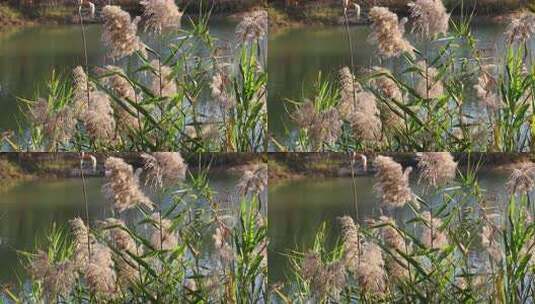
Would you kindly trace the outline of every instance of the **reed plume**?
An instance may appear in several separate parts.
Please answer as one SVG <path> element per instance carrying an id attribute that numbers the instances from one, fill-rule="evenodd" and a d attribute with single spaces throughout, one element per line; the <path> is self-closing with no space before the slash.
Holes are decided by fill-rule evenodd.
<path id="1" fill-rule="evenodd" d="M 67 260 L 62 262 L 56 263 L 50 260 L 48 253 L 39 249 L 34 257 L 33 256 L 29 267 L 29 271 L 32 278 L 42 282 L 44 291 L 45 291 L 47 297 L 47 301 L 54 302 L 56 297 L 66 297 L 70 294 L 75 282 L 78 277 L 75 266 L 71 261 Z"/>
<path id="2" fill-rule="evenodd" d="M 524 43 L 532 37 L 535 32 L 535 14 L 528 12 L 524 12 L 524 13 L 512 19 L 508 25 L 505 32 L 505 36 L 508 43 Z"/>
<path id="3" fill-rule="evenodd" d="M 80 65 L 74 68 L 72 73 L 73 77 L 73 105 L 75 116 L 78 118 L 82 117 L 81 115 L 86 112 L 87 109 L 90 102 L 88 99 L 88 91 L 90 95 L 95 90 L 95 86 L 90 82 L 88 81 L 88 77 L 84 70 Z"/>
<path id="4" fill-rule="evenodd" d="M 481 73 L 478 78 L 477 83 L 474 87 L 476 95 L 481 103 L 485 106 L 492 110 L 498 110 L 502 105 L 501 101 L 497 93 L 497 81 L 490 72 L 494 65 L 487 65 L 481 67 Z"/>
<path id="5" fill-rule="evenodd" d="M 424 60 L 419 60 L 416 64 L 420 71 L 418 74 L 418 80 L 416 85 L 415 90 L 419 96 L 425 99 L 433 99 L 438 98 L 443 95 L 444 87 L 438 71 L 436 68 L 428 66 Z"/>
<path id="6" fill-rule="evenodd" d="M 95 91 L 90 93 L 90 101 L 87 110 L 81 115 L 87 132 L 94 141 L 99 141 L 103 143 L 112 143 L 115 139 L 115 130 L 116 124 L 114 116 L 114 112 L 108 95 L 100 91 Z"/>
<path id="7" fill-rule="evenodd" d="M 90 289 L 95 294 L 107 298 L 113 298 L 117 296 L 116 274 L 114 268 L 114 264 L 110 248 L 99 243 L 96 243 L 85 272 L 85 278 Z"/>
<path id="8" fill-rule="evenodd" d="M 234 254 L 233 250 L 231 246 L 226 240 L 231 237 L 231 232 L 229 228 L 221 222 L 218 222 L 218 226 L 217 226 L 213 235 L 212 234 L 212 239 L 214 243 L 215 252 L 218 258 L 226 265 L 227 265 L 234 261 Z"/>
<path id="9" fill-rule="evenodd" d="M 399 22 L 397 15 L 385 7 L 373 7 L 369 13 L 369 17 L 372 23 L 371 27 L 372 31 L 368 39 L 371 44 L 377 44 L 379 55 L 386 58 L 397 57 L 404 53 L 408 53 L 412 55 L 414 49 L 410 42 L 403 37 L 404 31 L 403 24 Z"/>
<path id="10" fill-rule="evenodd" d="M 296 124 L 300 127 L 308 130 L 313 146 L 318 148 L 323 143 L 334 144 L 340 135 L 342 123 L 339 116 L 337 108 L 331 108 L 321 112 L 317 110 L 313 102 L 307 100 L 305 103 L 298 107 L 294 117 Z"/>
<path id="11" fill-rule="evenodd" d="M 235 35 L 237 40 L 242 43 L 248 42 L 261 39 L 267 35 L 268 27 L 268 15 L 267 11 L 263 10 L 257 10 L 252 12 L 245 15 L 242 20 L 237 26 L 235 30 Z"/>
<path id="12" fill-rule="evenodd" d="M 511 194 L 515 193 L 518 194 L 524 194 L 531 191 L 535 186 L 534 175 L 535 177 L 535 164 L 531 162 L 528 162 L 520 164 L 519 168 L 515 168 L 509 177 L 506 186 L 507 191 Z"/>
<path id="13" fill-rule="evenodd" d="M 495 240 L 494 235 L 494 228 L 489 225 L 484 225 L 480 234 L 481 240 L 481 244 L 493 262 L 496 263 L 500 262 L 502 258 L 501 250 L 499 246 L 499 243 Z"/>
<path id="14" fill-rule="evenodd" d="M 157 213 L 152 214 L 152 219 L 154 223 L 157 227 L 153 227 L 153 231 L 151 235 L 151 244 L 155 249 L 160 250 L 171 250 L 175 249 L 178 245 L 178 237 L 177 233 L 173 230 L 173 224 L 171 220 L 165 218 L 161 218 L 161 214 Z"/>
<path id="15" fill-rule="evenodd" d="M 378 245 L 370 241 L 365 241 L 362 245 L 362 253 L 356 273 L 355 272 L 360 287 L 365 292 L 377 296 L 383 295 L 386 291 L 386 278 L 385 267 L 381 249 Z"/>
<path id="16" fill-rule="evenodd" d="M 380 113 L 377 104 L 375 95 L 366 91 L 357 92 L 357 105 L 354 111 L 347 116 L 347 119 L 350 123 L 355 137 L 363 141 L 370 142 L 379 142 L 381 138 L 382 123 L 380 119 Z"/>
<path id="17" fill-rule="evenodd" d="M 121 287 L 127 287 L 139 280 L 139 269 L 135 267 L 136 262 L 130 255 L 139 255 L 138 247 L 130 234 L 126 231 L 127 227 L 123 221 L 115 218 L 109 218 L 102 222 L 103 229 L 108 229 L 110 239 L 115 247 L 120 253 L 118 257 L 115 260 L 115 264 L 117 271 L 117 275 L 118 281 Z"/>
<path id="18" fill-rule="evenodd" d="M 301 267 L 301 277 L 310 284 L 310 289 L 317 299 L 322 299 L 328 296 L 338 299 L 340 295 L 341 290 L 345 287 L 347 280 L 345 275 L 344 266 L 340 261 L 336 261 L 329 263 L 324 263 L 319 255 L 313 252 L 309 252 L 305 254 Z"/>
<path id="19" fill-rule="evenodd" d="M 338 110 L 340 115 L 343 119 L 347 119 L 351 113 L 355 110 L 357 101 L 357 92 L 361 90 L 360 84 L 355 81 L 355 78 L 349 67 L 345 66 L 339 70 L 340 92 L 340 101 L 338 105 Z"/>
<path id="20" fill-rule="evenodd" d="M 150 63 L 154 71 L 151 75 L 151 91 L 156 95 L 162 97 L 166 97 L 171 98 L 177 94 L 177 86 L 174 78 L 173 77 L 173 71 L 170 67 L 165 65 L 161 65 L 158 60 L 154 60 Z"/>
<path id="21" fill-rule="evenodd" d="M 440 186 L 448 183 L 454 179 L 456 174 L 457 164 L 450 153 L 446 152 L 427 152 L 423 153 L 418 153 L 417 157 L 418 161 L 418 168 L 420 172 L 420 180 L 425 182 L 432 187 Z"/>
<path id="22" fill-rule="evenodd" d="M 187 166 L 179 152 L 156 152 L 151 154 L 143 153 L 141 156 L 143 160 L 144 168 L 146 175 L 145 180 L 145 184 L 155 188 L 163 188 L 161 187 L 172 185 L 184 180 L 186 176 Z"/>
<path id="23" fill-rule="evenodd" d="M 404 238 L 396 228 L 396 223 L 391 217 L 381 216 L 378 221 L 384 226 L 380 229 L 382 237 L 386 246 L 391 250 L 390 255 L 385 257 L 385 264 L 388 275 L 397 280 L 407 279 L 409 276 L 409 271 L 408 267 L 400 253 L 408 254 L 407 244 Z"/>
<path id="24" fill-rule="evenodd" d="M 403 93 L 396 82 L 392 78 L 394 77 L 388 69 L 376 66 L 377 67 L 372 67 L 371 72 L 375 75 L 370 82 L 371 86 L 384 98 L 392 100 L 398 103 L 403 103 Z M 400 129 L 403 125 L 403 118 L 397 113 L 403 113 L 399 106 L 394 103 L 387 103 L 381 102 L 377 104 L 380 115 L 380 119 L 383 125 L 383 128 L 388 128 Z"/>
<path id="25" fill-rule="evenodd" d="M 113 73 L 105 78 L 105 82 L 119 98 L 126 100 L 125 105 L 130 111 L 130 112 L 122 106 L 118 105 L 113 108 L 114 111 L 117 117 L 117 126 L 122 130 L 126 131 L 130 129 L 139 130 L 141 127 L 141 123 L 137 116 L 131 114 L 131 112 L 136 113 L 136 109 L 129 103 L 138 103 L 135 90 L 128 80 L 125 71 L 119 67 L 108 65 L 103 70 L 105 73 Z"/>
<path id="26" fill-rule="evenodd" d="M 450 15 L 447 12 L 441 0 L 417 0 L 408 4 L 411 18 L 413 18 L 413 27 L 412 31 L 424 39 L 432 39 L 441 34 L 447 34 Z"/>
<path id="27" fill-rule="evenodd" d="M 226 92 L 226 82 L 229 82 L 224 75 L 220 71 L 213 76 L 212 81 L 210 85 L 212 97 L 221 105 L 224 110 L 230 110 L 236 105 L 236 101 Z"/>
<path id="28" fill-rule="evenodd" d="M 267 185 L 268 179 L 268 172 L 267 165 L 263 164 L 259 164 L 252 166 L 252 168 L 245 170 L 236 187 L 238 191 L 241 195 L 246 195 L 247 193 L 258 194 L 263 192 Z"/>
<path id="29" fill-rule="evenodd" d="M 140 19 L 136 18 L 132 21 L 129 13 L 124 11 L 118 6 L 107 5 L 103 8 L 102 13 L 104 22 L 102 38 L 105 44 L 109 49 L 109 56 L 113 59 L 119 59 L 133 54 L 138 51 L 145 54 L 145 46 L 137 35 L 138 23 Z"/>
<path id="30" fill-rule="evenodd" d="M 57 111 L 50 109 L 48 100 L 40 98 L 30 107 L 30 114 L 34 125 L 41 127 L 44 134 L 49 142 L 50 146 L 53 146 L 59 143 L 66 142 L 70 140 L 73 137 L 77 121 L 74 113 L 70 107 L 64 107 Z"/>
<path id="31" fill-rule="evenodd" d="M 443 249 L 449 245 L 447 234 L 440 229 L 443 224 L 441 218 L 433 217 L 429 211 L 422 212 L 422 217 L 425 221 L 422 233 L 422 243 L 426 246 L 433 249 Z"/>
<path id="32" fill-rule="evenodd" d="M 412 169 L 410 166 L 403 171 L 402 166 L 390 157 L 382 156 L 378 156 L 375 161 L 376 162 L 377 170 L 376 177 L 378 180 L 374 187 L 381 196 L 382 202 L 387 206 L 393 208 L 403 207 L 407 202 L 412 200 L 412 193 L 409 184 L 409 176 Z"/>
<path id="33" fill-rule="evenodd" d="M 154 33 L 159 34 L 165 29 L 170 28 L 180 28 L 181 24 L 181 19 L 183 14 L 176 5 L 174 0 L 144 0 L 139 2 L 144 8 L 143 16 L 146 18 L 145 25 L 146 23 L 146 30 Z"/>
<path id="34" fill-rule="evenodd" d="M 72 233 L 74 237 L 74 263 L 79 270 L 85 269 L 88 263 L 90 254 L 91 247 L 95 241 L 94 236 L 91 234 L 81 218 L 77 217 L 69 221 Z"/>
<path id="35" fill-rule="evenodd" d="M 397 100 L 395 101 L 401 102 L 403 98 L 403 94 L 397 83 L 392 79 L 393 77 L 392 72 L 385 68 L 377 66 L 372 67 L 372 72 L 378 76 L 374 77 L 371 81 L 371 85 L 376 88 L 381 95 L 390 99 Z"/>
<path id="36" fill-rule="evenodd" d="M 106 177 L 107 181 L 103 186 L 102 190 L 106 198 L 113 201 L 115 209 L 119 212 L 122 212 L 128 209 L 133 208 L 139 203 L 148 208 L 151 209 L 153 205 L 152 201 L 146 196 L 142 192 L 139 188 L 138 179 L 134 174 L 132 166 L 126 163 L 123 159 L 114 157 L 108 157 L 105 162 Z"/>
<path id="37" fill-rule="evenodd" d="M 338 218 L 341 228 L 342 237 L 344 249 L 344 264 L 346 269 L 351 272 L 356 272 L 359 265 L 360 253 L 360 245 L 359 226 L 354 223 L 353 219 L 349 216 L 345 216 Z"/>

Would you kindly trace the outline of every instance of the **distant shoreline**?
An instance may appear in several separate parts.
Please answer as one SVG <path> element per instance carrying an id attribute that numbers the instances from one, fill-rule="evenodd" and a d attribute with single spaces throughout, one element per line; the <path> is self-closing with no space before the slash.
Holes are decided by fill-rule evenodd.
<path id="1" fill-rule="evenodd" d="M 311 5 L 302 5 L 297 8 L 286 8 L 279 5 L 273 5 L 268 8 L 270 21 L 270 33 L 276 33 L 288 29 L 314 25 L 323 26 L 342 26 L 346 23 L 341 6 L 336 1 L 336 5 L 327 3 Z M 478 20 L 482 20 L 486 22 L 501 23 L 507 22 L 513 17 L 522 11 L 517 8 L 510 8 L 512 9 L 485 11 L 481 10 L 474 13 L 474 18 Z M 349 18 L 350 25 L 368 25 L 369 23 L 366 11 L 363 10 L 359 18 L 353 13 L 348 14 Z M 406 16 L 408 12 L 404 9 L 397 7 L 392 7 L 391 10 L 402 16 Z M 460 10 L 455 10 L 451 13 L 453 18 L 457 18 L 462 15 Z"/>

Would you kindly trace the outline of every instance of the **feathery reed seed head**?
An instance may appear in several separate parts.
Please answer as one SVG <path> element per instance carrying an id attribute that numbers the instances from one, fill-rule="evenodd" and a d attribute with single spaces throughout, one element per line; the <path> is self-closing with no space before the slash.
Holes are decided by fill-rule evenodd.
<path id="1" fill-rule="evenodd" d="M 103 185 L 102 190 L 107 199 L 112 200 L 118 212 L 122 212 L 128 209 L 135 207 L 138 203 L 143 205 L 148 208 L 152 208 L 153 204 L 149 198 L 143 194 L 139 187 L 137 176 L 134 174 L 132 166 L 126 163 L 122 158 L 110 157 L 106 159 L 104 166 L 105 166 L 107 182 Z"/>
<path id="2" fill-rule="evenodd" d="M 385 7 L 373 7 L 369 13 L 369 17 L 372 23 L 371 27 L 372 31 L 368 39 L 370 43 L 377 44 L 378 48 L 379 54 L 385 58 L 396 57 L 404 53 L 408 53 L 412 55 L 414 49 L 410 42 L 403 37 L 404 31 L 403 24 L 399 22 L 397 15 Z"/>
<path id="3" fill-rule="evenodd" d="M 180 28 L 181 24 L 181 20 L 183 13 L 179 9 L 176 4 L 174 0 L 144 0 L 139 2 L 144 8 L 144 12 L 143 14 L 146 19 L 146 30 L 156 33 L 161 33 L 164 29 L 169 28 Z"/>
<path id="4" fill-rule="evenodd" d="M 268 27 L 268 15 L 267 11 L 263 10 L 258 10 L 253 12 L 252 12 L 245 15 L 242 20 L 237 26 L 235 30 L 235 35 L 238 41 L 242 43 L 258 40 L 267 35 Z"/>
<path id="5" fill-rule="evenodd" d="M 160 250 L 171 250 L 175 249 L 178 245 L 178 237 L 177 233 L 173 229 L 173 224 L 171 220 L 165 218 L 161 218 L 161 224 L 160 221 L 160 214 L 156 213 L 152 214 L 152 219 L 156 227 L 153 227 L 153 231 L 151 237 L 151 244 L 155 249 Z"/>
<path id="6" fill-rule="evenodd" d="M 412 170 L 411 166 L 402 171 L 402 166 L 390 157 L 382 156 L 378 156 L 375 160 L 376 165 L 378 170 L 377 169 L 376 177 L 378 180 L 374 187 L 378 191 L 381 196 L 383 204 L 389 207 L 403 207 L 408 201 L 412 200 L 412 193 L 409 184 L 409 175 Z"/>
<path id="7" fill-rule="evenodd" d="M 521 15 L 517 17 L 513 18 L 507 27 L 505 32 L 505 36 L 508 43 L 524 43 L 532 37 L 535 32 L 535 14 L 528 12 L 526 12 Z"/>
<path id="8" fill-rule="evenodd" d="M 102 38 L 104 42 L 109 49 L 109 56 L 113 59 L 120 59 L 139 51 L 143 53 L 145 52 L 145 46 L 137 35 L 137 31 L 138 23 L 140 19 L 136 18 L 132 21 L 129 13 L 124 11 L 118 6 L 107 5 L 103 8 L 102 13 L 104 22 Z"/>
<path id="9" fill-rule="evenodd" d="M 532 190 L 535 186 L 534 175 L 535 177 L 535 164 L 531 162 L 521 164 L 518 168 L 513 169 L 513 171 L 509 177 L 506 186 L 507 191 L 511 194 L 524 194 Z"/>
<path id="10" fill-rule="evenodd" d="M 117 289 L 116 282 L 116 274 L 114 268 L 114 263 L 112 257 L 112 253 L 109 247 L 108 247 L 97 242 L 93 248 L 85 274 L 85 278 L 92 292 L 99 296 L 115 298 Z"/>
<path id="11" fill-rule="evenodd" d="M 448 25 L 450 16 L 447 12 L 441 0 L 417 0 L 408 4 L 410 12 L 410 16 L 414 19 L 412 31 L 416 33 L 421 37 L 425 39 L 432 39 L 441 34 L 446 34 L 448 30 Z"/>
<path id="12" fill-rule="evenodd" d="M 453 180 L 456 174 L 457 164 L 450 153 L 446 152 L 428 152 L 424 153 L 418 153 L 417 157 L 418 159 L 418 168 L 420 172 L 420 179 L 426 182 L 429 186 L 435 187 L 446 184 Z"/>
<path id="13" fill-rule="evenodd" d="M 155 188 L 160 188 L 174 184 L 184 180 L 186 177 L 187 166 L 179 152 L 154 152 L 156 153 L 149 154 L 145 153 L 141 155 L 144 165 L 144 169 L 146 173 L 145 183 Z"/>

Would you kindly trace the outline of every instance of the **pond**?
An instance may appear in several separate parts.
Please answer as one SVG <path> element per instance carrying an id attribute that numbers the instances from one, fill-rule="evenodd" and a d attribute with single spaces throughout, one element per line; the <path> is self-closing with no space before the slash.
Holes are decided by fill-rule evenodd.
<path id="1" fill-rule="evenodd" d="M 80 27 L 75 25 L 66 26 L 41 26 L 21 29 L 0 33 L 0 106 L 3 110 L 0 114 L 0 131 L 8 129 L 17 129 L 19 125 L 24 126 L 24 120 L 17 97 L 34 98 L 36 92 L 45 90 L 47 81 L 50 77 L 53 70 L 58 73 L 70 76 L 72 68 L 78 65 L 83 65 L 84 61 L 81 33 Z M 91 70 L 94 66 L 113 63 L 105 55 L 105 49 L 101 39 L 101 25 L 88 25 L 86 29 L 89 65 Z M 210 24 L 211 33 L 219 39 L 226 40 L 233 37 L 235 22 L 217 21 Z M 149 35 L 141 34 L 142 40 L 154 49 L 159 49 L 159 42 Z"/>
<path id="2" fill-rule="evenodd" d="M 284 138 L 285 128 L 292 132 L 293 126 L 287 114 L 285 99 L 301 101 L 303 97 L 310 98 L 314 83 L 318 78 L 318 73 L 322 71 L 322 77 L 337 77 L 337 72 L 341 67 L 350 65 L 350 59 L 345 28 L 341 26 L 335 27 L 307 27 L 292 29 L 270 36 L 269 45 L 268 67 L 269 73 L 268 96 L 268 110 L 270 131 L 277 138 Z M 350 32 L 354 47 L 354 58 L 356 67 L 378 65 L 378 60 L 375 48 L 366 41 L 370 31 L 369 26 L 352 26 Z M 474 21 L 472 25 L 472 33 L 478 40 L 478 47 L 491 51 L 491 55 L 502 52 L 499 47 L 505 25 L 480 21 Z M 410 34 L 409 38 L 416 47 L 420 46 Z"/>
<path id="3" fill-rule="evenodd" d="M 322 223 L 327 221 L 327 230 L 331 243 L 340 236 L 340 231 L 336 221 L 337 217 L 349 215 L 355 218 L 356 213 L 352 193 L 352 178 L 319 178 L 307 177 L 299 180 L 282 182 L 270 186 L 268 198 L 269 202 L 269 236 L 270 240 L 269 259 L 269 280 L 270 284 L 286 280 L 290 268 L 286 254 L 293 250 L 305 251 L 313 244 L 315 235 Z M 379 200 L 373 189 L 376 179 L 372 176 L 357 176 L 358 220 L 361 225 L 366 225 L 364 220 L 379 217 Z M 508 176 L 507 171 L 486 169 L 479 172 L 479 181 L 482 188 L 502 199 L 496 200 L 504 202 L 505 197 L 505 182 Z M 411 214 L 411 210 L 407 207 L 400 210 L 396 210 L 393 216 L 398 219 L 404 219 Z M 415 179 L 410 185 L 414 192 L 420 194 L 422 190 Z"/>
<path id="4" fill-rule="evenodd" d="M 16 283 L 18 278 L 24 278 L 24 271 L 16 251 L 33 251 L 38 244 L 42 244 L 45 239 L 46 233 L 50 231 L 54 223 L 59 227 L 67 227 L 69 220 L 75 217 L 85 218 L 85 206 L 83 198 L 82 183 L 80 178 L 69 178 L 71 179 L 37 180 L 21 183 L 0 194 L 0 270 L 0 284 L 7 283 Z M 87 196 L 91 223 L 112 216 L 111 203 L 104 198 L 101 189 L 104 182 L 104 178 L 87 178 L 86 182 Z M 234 174 L 219 173 L 211 175 L 210 182 L 213 190 L 217 193 L 216 198 L 224 199 L 235 193 L 235 186 L 238 177 Z M 198 201 L 194 206 L 203 207 L 207 206 L 206 202 Z M 126 213 L 126 221 L 132 221 L 132 213 Z M 211 236 L 207 236 L 206 240 L 211 241 Z"/>

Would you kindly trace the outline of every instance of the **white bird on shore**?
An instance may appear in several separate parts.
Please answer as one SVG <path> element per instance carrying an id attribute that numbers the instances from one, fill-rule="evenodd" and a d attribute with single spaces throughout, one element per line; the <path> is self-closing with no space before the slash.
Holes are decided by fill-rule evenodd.
<path id="1" fill-rule="evenodd" d="M 90 7 L 90 16 L 93 20 L 95 17 L 95 10 L 96 10 L 95 6 L 92 2 L 88 2 Z"/>

